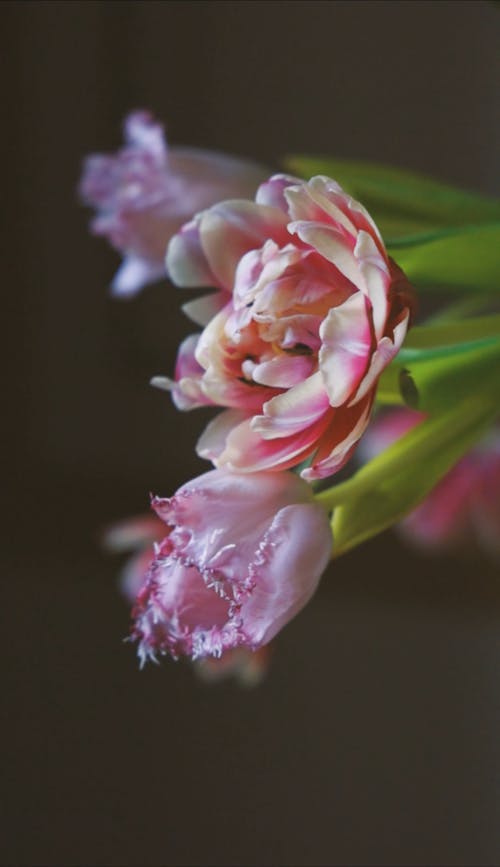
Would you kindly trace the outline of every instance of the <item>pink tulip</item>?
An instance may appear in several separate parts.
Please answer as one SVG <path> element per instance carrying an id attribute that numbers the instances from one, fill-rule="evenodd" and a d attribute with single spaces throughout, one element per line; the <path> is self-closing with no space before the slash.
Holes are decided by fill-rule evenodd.
<path id="1" fill-rule="evenodd" d="M 167 528 L 167 535 L 156 547 L 155 557 L 137 597 L 132 635 L 138 643 L 141 662 L 168 653 L 175 658 L 184 655 L 193 658 L 218 657 L 240 647 L 256 650 L 269 642 L 276 634 L 306 603 L 314 592 L 331 553 L 332 539 L 327 513 L 313 501 L 310 486 L 290 473 L 264 473 L 247 476 L 216 470 L 188 482 L 170 499 L 153 498 L 152 506 Z"/>
<path id="2" fill-rule="evenodd" d="M 134 112 L 126 118 L 124 126 L 126 145 L 115 155 L 92 155 L 86 160 L 80 185 L 80 195 L 86 204 L 96 209 L 97 214 L 91 224 L 93 233 L 107 237 L 111 244 L 124 255 L 124 261 L 112 283 L 113 293 L 123 296 L 134 294 L 146 284 L 166 276 L 164 259 L 167 243 L 173 234 L 198 211 L 225 197 L 253 195 L 265 175 L 264 170 L 253 163 L 219 153 L 188 148 L 167 148 L 162 127 L 146 112 Z"/>
<path id="3" fill-rule="evenodd" d="M 500 431 L 496 429 L 466 454 L 441 480 L 423 502 L 398 525 L 406 538 L 418 546 L 432 551 L 475 539 L 491 553 L 500 554 Z M 362 459 L 368 460 L 380 453 L 424 419 L 423 414 L 407 409 L 397 409 L 376 418 L 364 437 L 360 452 Z"/>
<path id="4" fill-rule="evenodd" d="M 166 533 L 165 523 L 155 515 L 145 514 L 123 520 L 107 528 L 103 538 L 103 544 L 109 550 L 115 552 L 130 552 L 130 556 L 123 567 L 120 577 L 120 588 L 127 601 L 134 604 L 137 596 L 155 559 L 154 544 L 162 542 Z M 251 687 L 259 685 L 266 676 L 270 658 L 270 644 L 255 651 L 245 647 L 238 647 L 228 651 L 220 658 L 206 657 L 196 661 L 195 670 L 200 679 L 209 684 L 233 678 L 242 686 Z"/>
<path id="5" fill-rule="evenodd" d="M 219 203 L 199 215 L 170 240 L 166 262 L 172 280 L 183 287 L 213 285 L 218 293 L 187 304 L 184 309 L 205 330 L 183 342 L 174 383 L 158 377 L 154 383 L 173 390 L 175 403 L 182 409 L 209 404 L 228 408 L 210 423 L 198 444 L 198 453 L 216 465 L 239 473 L 286 469 L 307 460 L 312 464 L 301 473 L 306 480 L 326 477 L 337 471 L 349 458 L 368 423 L 379 376 L 399 350 L 406 333 L 410 313 L 409 286 L 401 270 L 388 257 L 379 233 L 368 213 L 327 177 L 313 177 L 308 183 L 278 174 L 260 186 L 255 201 L 236 200 Z"/>

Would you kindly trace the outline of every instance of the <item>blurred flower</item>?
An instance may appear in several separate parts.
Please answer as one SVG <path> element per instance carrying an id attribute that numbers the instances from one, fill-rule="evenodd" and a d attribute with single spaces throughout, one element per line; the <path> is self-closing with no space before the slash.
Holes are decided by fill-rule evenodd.
<path id="1" fill-rule="evenodd" d="M 174 401 L 182 409 L 208 404 L 229 407 L 207 426 L 198 444 L 198 453 L 220 467 L 239 472 L 286 469 L 314 456 L 312 464 L 301 473 L 308 480 L 329 476 L 346 463 L 368 423 L 378 378 L 398 351 L 405 336 L 409 318 L 409 285 L 397 265 L 389 259 L 378 231 L 368 213 L 332 180 L 319 176 L 305 182 L 279 174 L 260 186 L 255 201 L 227 201 L 202 212 L 171 239 L 166 262 L 171 278 L 180 286 L 213 285 L 219 292 L 186 305 L 184 309 L 198 324 L 205 325 L 203 332 L 184 341 L 179 354 L 175 382 L 157 377 L 153 384 L 173 390 Z"/>
<path id="2" fill-rule="evenodd" d="M 121 572 L 120 579 L 120 589 L 125 597 L 130 603 L 134 602 L 146 575 L 154 559 L 154 543 L 161 542 L 165 535 L 165 525 L 159 518 L 151 514 L 146 514 L 127 518 L 108 527 L 103 535 L 103 544 L 106 549 L 116 553 L 130 552 L 131 556 L 127 560 Z"/>
<path id="3" fill-rule="evenodd" d="M 189 148 L 167 148 L 162 127 L 146 112 L 134 112 L 127 117 L 124 124 L 125 146 L 115 155 L 91 155 L 85 162 L 80 185 L 80 194 L 84 203 L 96 209 L 97 213 L 90 226 L 94 234 L 106 236 L 111 244 L 125 256 L 124 260 L 111 285 L 116 295 L 132 295 L 147 283 L 166 276 L 164 259 L 168 239 L 198 211 L 223 198 L 252 195 L 265 175 L 264 170 L 255 164 L 219 153 Z"/>
<path id="4" fill-rule="evenodd" d="M 207 657 L 196 660 L 194 664 L 196 672 L 202 681 L 210 684 L 231 678 L 236 680 L 241 686 L 249 688 L 258 686 L 266 676 L 269 666 L 272 645 L 268 644 L 254 651 L 244 647 L 239 647 L 227 651 L 219 658 Z"/>
<path id="5" fill-rule="evenodd" d="M 422 503 L 398 525 L 405 537 L 416 545 L 430 551 L 455 545 L 474 539 L 492 554 L 500 555 L 500 431 L 497 427 L 464 456 L 440 481 Z M 407 409 L 396 409 L 377 417 L 367 431 L 360 448 L 360 456 L 365 462 L 380 453 L 424 419 L 423 414 Z"/>
<path id="6" fill-rule="evenodd" d="M 152 506 L 167 526 L 167 535 L 156 547 L 155 559 L 145 578 L 137 598 L 132 636 L 138 643 L 141 662 L 168 653 L 175 658 L 184 655 L 194 659 L 219 656 L 240 647 L 256 650 L 269 642 L 276 634 L 306 603 L 314 592 L 330 557 L 332 542 L 327 513 L 314 501 L 310 487 L 291 473 L 264 473 L 247 476 L 216 470 L 188 482 L 170 499 L 153 498 Z"/>

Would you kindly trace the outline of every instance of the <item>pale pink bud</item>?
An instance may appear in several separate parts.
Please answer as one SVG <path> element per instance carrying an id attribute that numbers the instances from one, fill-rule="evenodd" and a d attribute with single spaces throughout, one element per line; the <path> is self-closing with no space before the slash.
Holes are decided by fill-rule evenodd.
<path id="1" fill-rule="evenodd" d="M 156 557 L 139 592 L 134 612 L 133 638 L 138 642 L 141 662 L 167 653 L 176 658 L 183 655 L 193 658 L 217 657 L 240 646 L 255 650 L 269 642 L 276 634 L 306 603 L 314 592 L 330 557 L 332 541 L 327 513 L 314 501 L 310 487 L 296 476 L 286 473 L 263 473 L 246 476 L 215 470 L 188 482 L 170 499 L 154 498 L 152 504 L 158 516 L 165 522 L 167 535 L 156 547 Z"/>
<path id="2" fill-rule="evenodd" d="M 497 428 L 470 450 L 440 481 L 422 503 L 407 516 L 398 526 L 405 537 L 419 547 L 432 551 L 452 547 L 474 539 L 490 553 L 500 555 L 500 432 Z M 407 409 L 397 409 L 378 416 L 370 426 L 363 440 L 360 450 L 360 457 L 365 460 L 375 457 L 425 418 L 423 414 Z"/>
<path id="3" fill-rule="evenodd" d="M 252 195 L 265 176 L 264 170 L 254 163 L 223 154 L 191 148 L 167 147 L 162 126 L 145 111 L 129 114 L 124 123 L 125 146 L 114 155 L 92 155 L 86 159 L 80 184 L 80 194 L 83 201 L 98 211 L 90 226 L 94 234 L 106 236 L 111 244 L 124 255 L 124 262 L 113 280 L 112 289 L 118 295 L 132 295 L 147 283 L 166 276 L 164 260 L 168 241 L 175 232 L 198 211 L 223 198 Z"/>
<path id="4" fill-rule="evenodd" d="M 176 384 L 163 380 L 181 409 L 208 403 L 228 408 L 210 423 L 198 444 L 198 453 L 218 466 L 242 473 L 286 469 L 312 458 L 311 465 L 301 473 L 308 480 L 326 477 L 340 469 L 352 453 L 368 423 L 380 374 L 397 353 L 405 337 L 410 315 L 409 285 L 398 266 L 389 259 L 376 225 L 364 208 L 327 177 L 315 177 L 307 182 L 279 174 L 262 183 L 254 201 L 224 201 L 201 213 L 170 240 L 166 262 L 172 279 L 180 286 L 213 285 L 219 292 L 203 300 L 203 309 L 193 304 L 184 309 L 205 329 L 190 345 L 193 357 L 189 375 L 176 376 Z M 186 368 L 183 346 L 180 367 Z"/>

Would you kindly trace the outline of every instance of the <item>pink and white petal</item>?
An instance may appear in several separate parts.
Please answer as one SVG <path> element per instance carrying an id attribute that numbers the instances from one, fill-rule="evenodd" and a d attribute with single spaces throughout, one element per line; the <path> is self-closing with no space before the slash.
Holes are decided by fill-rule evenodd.
<path id="1" fill-rule="evenodd" d="M 226 441 L 232 430 L 239 426 L 249 418 L 249 414 L 239 410 L 231 409 L 219 413 L 213 420 L 209 422 L 197 443 L 196 447 L 196 451 L 199 456 L 205 459 L 215 462 L 226 448 Z"/>
<path id="2" fill-rule="evenodd" d="M 391 277 L 387 261 L 381 254 L 372 236 L 360 230 L 354 251 L 354 255 L 358 258 L 360 269 L 365 279 L 366 291 L 372 305 L 374 329 L 378 340 L 384 332 L 389 307 L 388 298 Z"/>
<path id="3" fill-rule="evenodd" d="M 277 243 L 268 239 L 260 249 L 251 250 L 242 256 L 236 267 L 233 296 L 234 303 L 236 310 L 254 300 L 260 289 L 259 281 L 265 274 L 265 282 L 279 275 L 285 267 Z"/>
<path id="4" fill-rule="evenodd" d="M 304 381 L 266 402 L 263 407 L 263 415 L 255 416 L 251 424 L 252 430 L 267 440 L 278 438 L 286 438 L 299 433 L 320 419 L 329 408 L 328 396 L 325 391 L 321 373 L 318 371 Z"/>
<path id="5" fill-rule="evenodd" d="M 323 223 L 304 221 L 297 221 L 289 224 L 288 228 L 290 233 L 297 234 L 302 241 L 317 250 L 321 255 L 335 266 L 340 272 L 345 277 L 353 284 L 353 288 L 358 288 L 365 292 L 364 278 L 360 269 L 358 261 L 353 252 L 354 242 L 350 242 L 344 233 L 332 226 L 327 226 Z"/>
<path id="6" fill-rule="evenodd" d="M 372 235 L 377 244 L 379 250 L 382 255 L 386 255 L 385 245 L 379 230 L 376 224 L 371 216 L 361 203 L 349 196 L 345 195 L 346 205 L 346 212 L 359 231 L 363 230 Z"/>
<path id="7" fill-rule="evenodd" d="M 395 326 L 393 340 L 388 337 L 383 337 L 379 342 L 375 351 L 371 357 L 370 364 L 356 393 L 350 402 L 349 406 L 353 405 L 363 398 L 367 394 L 369 390 L 375 386 L 378 379 L 382 372 L 397 354 L 404 340 L 407 330 L 409 318 L 409 312 L 406 312 L 403 319 Z"/>
<path id="8" fill-rule="evenodd" d="M 331 193 L 340 191 L 340 187 L 333 181 L 324 176 L 315 176 L 306 184 L 291 188 L 286 194 L 290 210 L 291 220 L 309 220 L 332 223 L 342 228 L 354 239 L 356 235 L 356 228 L 346 215 L 342 209 L 338 207 Z"/>
<path id="9" fill-rule="evenodd" d="M 373 347 L 373 337 L 370 316 L 370 302 L 361 292 L 357 292 L 340 305 L 331 309 L 325 318 L 320 328 L 320 335 L 322 343 L 319 353 L 319 365 L 325 388 L 332 406 L 337 407 L 346 402 L 363 378 L 366 372 Z"/>
<path id="10" fill-rule="evenodd" d="M 216 205 L 199 215 L 200 223 L 200 240 L 209 265 L 218 280 L 217 284 L 229 291 L 233 290 L 236 268 L 242 256 L 249 251 L 262 247 L 266 240 L 270 239 L 281 245 L 289 240 L 286 228 L 287 218 L 280 209 L 263 206 L 250 201 L 233 199 Z"/>
<path id="11" fill-rule="evenodd" d="M 200 337 L 199 332 L 188 336 L 182 341 L 179 347 L 176 360 L 175 373 L 175 378 L 180 379 L 186 376 L 201 376 L 204 371 L 197 361 L 195 353 Z"/>
<path id="12" fill-rule="evenodd" d="M 295 435 L 282 438 L 270 439 L 265 439 L 252 429 L 251 419 L 248 419 L 233 429 L 228 437 L 225 450 L 221 453 L 215 462 L 217 466 L 224 467 L 231 471 L 243 473 L 251 473 L 263 470 L 281 471 L 294 466 L 309 455 L 314 449 L 318 439 L 329 424 L 332 410 L 328 410 L 315 424 Z"/>
<path id="13" fill-rule="evenodd" d="M 287 200 L 284 194 L 286 189 L 292 185 L 302 184 L 301 180 L 293 176 L 284 174 L 274 174 L 271 178 L 260 185 L 257 191 L 256 200 L 258 204 L 280 209 L 286 214 L 288 214 L 288 205 Z"/>
<path id="14" fill-rule="evenodd" d="M 166 270 L 171 280 L 178 286 L 184 288 L 191 288 L 205 286 L 224 287 L 219 285 L 209 265 L 200 241 L 200 215 L 184 225 L 171 239 L 167 247 L 166 260 Z"/>
<path id="15" fill-rule="evenodd" d="M 111 284 L 112 293 L 115 297 L 126 298 L 133 297 L 144 285 L 161 279 L 165 279 L 167 275 L 164 264 L 131 255 L 128 255 L 116 273 Z"/>
<path id="16" fill-rule="evenodd" d="M 203 376 L 203 390 L 207 400 L 218 406 L 234 408 L 249 413 L 261 413 L 264 402 L 278 392 L 265 386 L 260 386 L 250 380 L 247 382 L 235 377 L 228 376 L 221 373 L 215 368 L 209 368 Z"/>
<path id="17" fill-rule="evenodd" d="M 188 411 L 198 407 L 214 405 L 212 400 L 206 395 L 203 389 L 203 384 L 201 378 L 189 377 L 184 377 L 177 381 L 173 380 L 168 377 L 160 376 L 155 376 L 150 381 L 150 385 L 161 390 L 169 392 L 176 407 L 182 411 Z"/>
<path id="18" fill-rule="evenodd" d="M 212 317 L 202 332 L 196 348 L 196 360 L 204 369 L 208 369 L 213 362 L 214 354 L 217 355 L 224 341 L 224 329 L 233 309 L 232 304 L 228 303 Z"/>
<path id="19" fill-rule="evenodd" d="M 255 382 L 264 385 L 277 388 L 290 388 L 299 384 L 312 375 L 317 362 L 310 356 L 295 356 L 279 355 L 268 361 L 263 362 L 254 366 L 252 373 L 252 377 Z"/>
<path id="20" fill-rule="evenodd" d="M 209 294 L 183 304 L 181 308 L 185 314 L 189 318 L 198 325 L 204 327 L 212 320 L 214 316 L 224 308 L 230 299 L 229 295 L 226 291 L 222 290 L 218 292 Z"/>
<path id="21" fill-rule="evenodd" d="M 371 409 L 374 395 L 370 395 L 364 402 L 356 407 L 356 412 L 344 408 L 337 410 L 331 426 L 323 436 L 313 462 L 312 466 L 302 471 L 301 477 L 308 481 L 325 478 L 340 470 L 350 457 L 357 443 L 363 434 L 369 422 Z M 342 438 L 338 440 L 339 432 Z"/>

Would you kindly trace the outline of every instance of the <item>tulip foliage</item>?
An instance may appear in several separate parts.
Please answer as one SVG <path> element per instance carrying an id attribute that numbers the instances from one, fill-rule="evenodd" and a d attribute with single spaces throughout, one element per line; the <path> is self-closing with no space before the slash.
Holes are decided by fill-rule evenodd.
<path id="1" fill-rule="evenodd" d="M 175 288 L 212 290 L 184 304 L 184 311 L 197 329 L 182 340 L 173 377 L 158 375 L 152 383 L 170 393 L 178 410 L 212 407 L 217 412 L 199 439 L 196 451 L 216 468 L 183 486 L 173 498 L 152 500 L 157 517 L 128 524 L 124 537 L 154 544 L 154 550 L 141 548 L 129 565 L 123 592 L 135 598 L 133 634 L 142 661 L 166 654 L 200 659 L 259 651 L 310 598 L 332 550 L 338 556 L 397 522 L 420 544 L 435 547 L 466 529 L 477 539 L 499 539 L 500 448 L 497 421 L 500 392 L 500 321 L 498 259 L 500 244 L 500 202 L 397 168 L 325 157 L 293 156 L 284 161 L 289 174 L 271 174 L 257 164 L 218 153 L 166 148 L 162 128 L 147 113 L 135 113 L 126 122 L 127 145 L 115 156 L 96 156 L 87 162 L 80 189 L 85 202 L 97 208 L 92 231 L 106 236 L 125 258 L 113 289 L 125 296 L 163 275 L 174 300 Z M 334 475 L 346 465 L 341 483 Z"/>

